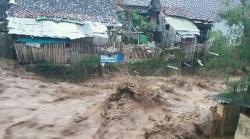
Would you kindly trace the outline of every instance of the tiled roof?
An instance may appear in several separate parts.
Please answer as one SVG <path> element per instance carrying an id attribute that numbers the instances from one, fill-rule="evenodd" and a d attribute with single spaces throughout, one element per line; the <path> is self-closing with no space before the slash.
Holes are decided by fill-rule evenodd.
<path id="1" fill-rule="evenodd" d="M 218 19 L 218 13 L 222 10 L 226 8 L 227 8 L 225 1 L 226 0 L 163 0 L 165 13 L 166 15 L 184 17 L 190 19 L 208 21 L 214 21 Z M 230 2 L 228 4 L 229 7 L 235 6 L 240 4 L 240 0 L 230 0 Z"/>
<path id="2" fill-rule="evenodd" d="M 8 16 L 12 17 L 29 18 L 38 18 L 40 17 L 54 19 L 61 19 L 79 22 L 91 21 L 95 22 L 99 22 L 111 25 L 112 24 L 118 24 L 118 19 L 116 13 L 116 4 L 114 0 L 16 0 L 17 4 L 13 5 L 11 5 L 8 11 Z"/>
<path id="3" fill-rule="evenodd" d="M 150 5 L 151 1 L 152 0 L 120 0 L 117 2 L 121 5 L 131 6 L 140 7 L 148 7 Z"/>

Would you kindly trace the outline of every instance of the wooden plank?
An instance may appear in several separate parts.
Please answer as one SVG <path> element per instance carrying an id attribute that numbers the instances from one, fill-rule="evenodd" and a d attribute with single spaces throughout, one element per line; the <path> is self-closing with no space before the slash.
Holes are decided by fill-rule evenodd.
<path id="1" fill-rule="evenodd" d="M 27 51 L 26 44 L 22 44 L 22 47 L 21 47 L 23 51 L 24 57 L 24 63 L 28 63 L 28 56 Z"/>
<path id="2" fill-rule="evenodd" d="M 65 50 L 66 46 L 66 45 L 64 45 L 62 51 L 62 53 L 63 63 L 66 64 L 65 53 L 66 48 Z"/>
<path id="3" fill-rule="evenodd" d="M 54 50 L 52 44 L 50 44 L 51 54 L 52 63 L 53 62 L 55 62 L 55 57 L 54 59 L 55 54 L 54 56 Z"/>
<path id="4" fill-rule="evenodd" d="M 44 56 L 44 60 L 47 61 L 48 61 L 48 57 L 47 44 L 44 44 L 43 46 Z"/>
<path id="5" fill-rule="evenodd" d="M 32 62 L 35 61 L 36 58 L 34 58 L 38 55 L 34 54 L 35 52 L 34 53 L 34 48 L 32 47 L 30 47 L 30 53 L 31 57 L 30 58 L 30 62 L 34 63 Z"/>
<path id="6" fill-rule="evenodd" d="M 57 48 L 57 63 L 60 64 L 60 55 L 61 57 L 60 53 L 60 49 L 63 45 L 64 44 L 60 44 Z"/>
<path id="7" fill-rule="evenodd" d="M 62 62 L 66 63 L 66 46 L 63 46 L 63 50 L 62 54 L 63 52 L 63 57 L 64 61 Z"/>
<path id="8" fill-rule="evenodd" d="M 21 63 L 21 61 L 19 53 L 17 49 L 17 45 L 19 44 L 14 43 L 14 48 L 17 56 L 18 62 L 19 63 Z"/>
<path id="9" fill-rule="evenodd" d="M 55 55 L 55 45 L 54 47 L 51 43 L 50 45 L 52 53 L 52 62 L 56 62 Z"/>
<path id="10" fill-rule="evenodd" d="M 61 45 L 62 44 L 57 44 L 59 45 L 56 45 L 55 53 L 56 63 L 59 63 L 59 58 L 58 60 L 59 54 L 59 48 Z"/>
<path id="11" fill-rule="evenodd" d="M 57 63 L 60 63 L 61 58 L 60 49 L 63 47 L 64 43 L 60 45 L 57 50 Z"/>
<path id="12" fill-rule="evenodd" d="M 22 58 L 22 63 L 25 63 L 25 52 L 23 47 L 25 46 L 22 44 L 20 44 L 19 47 L 19 49 L 22 55 L 23 59 Z"/>
<path id="13" fill-rule="evenodd" d="M 49 61 L 52 61 L 52 53 L 50 44 L 48 44 L 48 48 L 49 56 Z"/>
<path id="14" fill-rule="evenodd" d="M 26 56 L 26 63 L 29 64 L 30 64 L 30 54 L 28 46 L 25 44 L 25 48 L 24 46 L 25 50 Z"/>
<path id="15" fill-rule="evenodd" d="M 44 61 L 46 56 L 45 57 L 44 45 L 45 44 L 41 45 L 42 58 L 43 62 Z"/>
<path id="16" fill-rule="evenodd" d="M 29 59 L 29 63 L 31 64 L 35 63 L 33 61 L 33 57 L 32 48 L 34 47 L 28 46 L 29 52 L 29 57 L 30 55 Z"/>
<path id="17" fill-rule="evenodd" d="M 17 46 L 20 56 L 22 63 L 24 63 L 24 54 L 22 50 L 22 46 L 23 48 L 22 44 L 18 44 L 18 46 Z"/>
<path id="18" fill-rule="evenodd" d="M 63 65 L 64 61 L 63 50 L 64 46 L 66 46 L 66 44 L 64 44 L 60 49 L 60 63 L 62 63 Z"/>

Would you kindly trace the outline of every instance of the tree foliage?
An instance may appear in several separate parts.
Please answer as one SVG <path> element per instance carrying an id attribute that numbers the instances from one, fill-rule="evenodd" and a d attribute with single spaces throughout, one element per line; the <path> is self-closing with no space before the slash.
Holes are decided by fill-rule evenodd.
<path id="1" fill-rule="evenodd" d="M 131 21 L 132 27 L 133 30 L 142 31 L 147 31 L 149 27 L 149 21 L 147 17 L 142 15 L 137 11 L 131 11 L 127 13 L 123 11 L 124 12 L 121 12 L 117 13 L 119 21 L 125 25 L 130 24 Z"/>
<path id="2" fill-rule="evenodd" d="M 250 6 L 245 4 L 243 9 L 242 6 L 240 6 L 229 9 L 220 13 L 221 18 L 226 21 L 228 25 L 231 33 L 226 36 L 223 36 L 222 33 L 216 32 L 211 32 L 210 35 L 210 39 L 212 47 L 211 46 L 211 51 L 219 54 L 221 56 L 211 58 L 207 63 L 207 68 L 210 69 L 212 68 L 225 70 L 226 69 L 234 70 L 238 68 L 239 69 L 245 72 L 249 72 L 250 58 Z"/>
<path id="3" fill-rule="evenodd" d="M 210 71 L 215 72 L 215 71 L 219 73 L 226 72 L 226 74 L 235 70 L 239 66 L 238 62 L 239 57 L 237 52 L 236 54 L 236 52 L 238 49 L 229 45 L 228 46 L 227 39 L 221 32 L 217 31 L 213 31 L 209 33 L 211 44 L 212 48 L 211 46 L 210 51 L 217 53 L 220 56 L 213 56 L 209 57 L 209 59 L 206 63 L 206 69 Z"/>
<path id="4" fill-rule="evenodd" d="M 223 98 L 232 103 L 242 105 L 250 105 L 250 77 L 249 73 L 250 59 L 250 5 L 246 5 L 245 2 L 243 5 L 232 9 L 227 10 L 220 14 L 221 17 L 226 21 L 230 28 L 234 28 L 235 26 L 242 27 L 243 32 L 241 34 L 239 43 L 232 46 L 233 49 L 229 50 L 231 51 L 229 56 L 234 57 L 232 56 L 236 54 L 237 58 L 233 60 L 235 60 L 246 74 L 245 75 L 240 81 L 228 82 L 227 84 L 228 88 L 225 92 L 227 93 L 221 95 Z M 218 44 L 223 47 L 227 47 L 220 44 Z M 229 40 L 225 40 L 226 42 Z M 225 51 L 227 54 L 226 50 Z"/>
<path id="5" fill-rule="evenodd" d="M 149 22 L 147 18 L 141 15 L 136 11 L 133 11 L 131 15 L 132 15 L 132 20 L 133 26 L 137 29 L 141 31 L 146 31 L 149 27 Z"/>

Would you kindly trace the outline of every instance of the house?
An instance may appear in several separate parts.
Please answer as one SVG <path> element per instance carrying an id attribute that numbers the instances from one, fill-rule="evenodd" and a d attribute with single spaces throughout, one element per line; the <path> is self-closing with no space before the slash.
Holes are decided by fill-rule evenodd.
<path id="1" fill-rule="evenodd" d="M 165 16 L 178 17 L 179 17 L 187 19 L 195 24 L 200 31 L 200 35 L 197 36 L 197 43 L 204 43 L 207 39 L 208 35 L 207 35 L 209 30 L 210 30 L 214 23 L 220 21 L 219 14 L 221 11 L 238 5 L 241 4 L 240 0 L 232 0 L 228 1 L 222 0 L 164 0 L 164 4 L 163 8 Z"/>
<path id="2" fill-rule="evenodd" d="M 180 47 L 182 52 L 182 56 L 183 61 L 189 66 L 193 64 L 195 57 L 195 53 L 199 52 L 198 53 L 209 49 L 208 38 L 208 33 L 215 24 L 215 23 L 220 22 L 219 13 L 221 11 L 241 4 L 240 0 L 182 0 L 139 0 L 141 1 L 133 0 L 120 0 L 120 6 L 128 11 L 139 11 L 141 15 L 148 17 L 150 23 L 150 27 L 147 33 L 151 33 L 153 36 L 153 41 L 157 42 L 160 46 L 164 48 L 175 47 Z M 201 65 L 203 65 L 201 62 L 197 62 Z M 198 58 L 197 61 L 201 61 Z"/>
<path id="3" fill-rule="evenodd" d="M 133 26 L 132 19 L 132 13 L 136 11 L 137 12 L 142 15 L 146 17 L 148 16 L 148 11 L 151 1 L 152 0 L 144 0 L 140 1 L 136 0 L 117 0 L 117 7 L 119 7 L 120 11 L 119 9 L 118 14 L 124 14 L 124 18 L 122 22 L 123 26 L 124 29 L 128 31 L 135 31 L 135 28 L 137 28 Z"/>
<path id="4" fill-rule="evenodd" d="M 162 21 L 160 15 L 163 15 L 162 10 L 162 5 L 161 0 L 139 0 L 141 1 L 135 0 L 119 0 L 118 2 L 118 6 L 122 8 L 125 12 L 126 18 L 126 23 L 124 23 L 124 27 L 126 27 L 126 30 L 135 30 L 132 24 L 131 13 L 131 12 L 135 11 L 146 18 L 150 23 L 150 28 L 148 32 L 146 33 L 152 34 L 149 36 L 152 36 L 153 40 L 157 41 L 155 42 L 160 42 L 161 38 L 160 36 L 159 38 L 159 33 L 162 28 L 162 27 L 159 26 Z"/>
<path id="5" fill-rule="evenodd" d="M 135 10 L 140 12 L 141 13 L 147 13 L 152 0 L 118 0 L 117 4 L 122 8 L 125 10 L 131 10 L 129 11 Z"/>
<path id="6" fill-rule="evenodd" d="M 9 33 L 16 39 L 14 44 L 17 56 L 19 62 L 24 64 L 35 63 L 43 61 L 47 61 L 64 64 L 71 63 L 73 58 L 84 53 L 94 53 L 98 50 L 93 45 L 101 46 L 99 45 L 104 45 L 109 41 L 109 37 L 107 33 L 108 29 L 114 27 L 121 26 L 118 20 L 115 9 L 116 5 L 113 0 L 61 0 L 11 0 L 10 7 L 7 12 L 7 16 Z"/>
<path id="7" fill-rule="evenodd" d="M 128 10 L 136 10 L 145 13 L 150 16 L 150 26 L 151 24 L 150 31 L 155 32 L 155 36 L 161 36 L 157 41 L 161 40 L 162 47 L 168 47 L 173 45 L 173 37 L 168 34 L 169 32 L 172 33 L 170 29 L 171 29 L 170 25 L 167 20 L 176 21 L 172 23 L 177 23 L 178 18 L 183 18 L 178 22 L 184 26 L 186 24 L 181 23 L 184 19 L 186 23 L 190 24 L 191 22 L 200 30 L 200 34 L 192 34 L 197 36 L 197 43 L 203 43 L 207 40 L 207 36 L 208 32 L 211 28 L 215 22 L 220 21 L 218 13 L 222 10 L 242 4 L 240 0 L 229 0 L 231 1 L 223 0 L 139 0 L 141 1 L 133 0 L 120 0 L 122 7 Z"/>
<path id="8" fill-rule="evenodd" d="M 228 1 L 222 0 L 163 0 L 163 12 L 165 16 L 164 22 L 164 26 L 166 26 L 166 28 L 162 33 L 163 38 L 162 43 L 162 47 L 168 47 L 177 46 L 182 48 L 183 63 L 190 65 L 197 63 L 202 66 L 203 65 L 199 59 L 197 54 L 203 52 L 208 53 L 209 47 L 208 38 L 208 34 L 212 27 L 219 22 L 222 22 L 219 16 L 219 13 L 227 9 L 237 6 L 241 4 L 240 0 L 232 0 Z"/>

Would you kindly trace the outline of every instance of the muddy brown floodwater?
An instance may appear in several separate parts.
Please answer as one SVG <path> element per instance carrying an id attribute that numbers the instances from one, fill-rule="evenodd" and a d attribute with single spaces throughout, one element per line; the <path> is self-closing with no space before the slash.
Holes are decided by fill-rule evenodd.
<path id="1" fill-rule="evenodd" d="M 220 81 L 209 80 L 196 77 L 191 78 L 189 77 L 173 76 L 165 78 L 161 77 L 129 77 L 123 76 L 111 78 L 109 80 L 101 79 L 95 79 L 79 84 L 74 84 L 62 82 L 51 82 L 34 75 L 25 73 L 25 71 L 15 70 L 11 64 L 4 64 L 1 61 L 0 66 L 0 138 L 7 139 L 172 139 L 203 138 L 203 136 L 198 132 L 194 123 L 203 120 L 209 120 L 211 116 L 210 108 L 216 104 L 209 96 L 224 88 L 224 83 Z"/>

